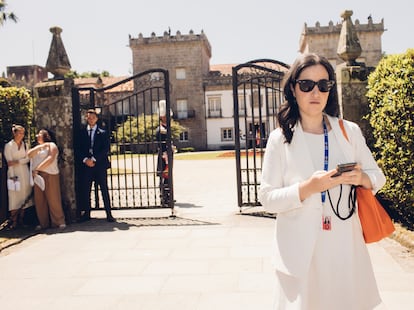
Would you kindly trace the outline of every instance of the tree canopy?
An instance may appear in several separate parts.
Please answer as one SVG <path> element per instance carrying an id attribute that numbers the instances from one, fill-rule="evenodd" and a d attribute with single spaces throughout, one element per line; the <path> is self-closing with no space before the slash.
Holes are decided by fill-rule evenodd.
<path id="1" fill-rule="evenodd" d="M 64 76 L 67 78 L 91 78 L 106 77 L 110 77 L 111 75 L 109 72 L 105 70 L 99 73 L 100 72 L 95 72 L 91 71 L 87 72 L 79 73 L 76 71 L 71 70 Z"/>
<path id="2" fill-rule="evenodd" d="M 6 1 L 0 0 L 0 27 L 3 26 L 6 21 L 11 20 L 15 22 L 19 21 L 18 20 L 17 16 L 12 12 L 7 12 L 7 5 Z"/>

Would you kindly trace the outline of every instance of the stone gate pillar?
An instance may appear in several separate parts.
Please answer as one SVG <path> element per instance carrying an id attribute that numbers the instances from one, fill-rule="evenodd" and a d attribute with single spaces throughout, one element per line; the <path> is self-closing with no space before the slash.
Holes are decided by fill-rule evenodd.
<path id="1" fill-rule="evenodd" d="M 366 131 L 368 123 L 362 118 L 368 113 L 368 101 L 366 95 L 367 79 L 361 80 L 359 76 L 365 73 L 366 69 L 359 66 L 348 66 L 344 63 L 337 66 L 336 71 L 338 90 L 339 104 L 343 118 L 350 120 L 359 124 L 364 131 Z"/>
<path id="2" fill-rule="evenodd" d="M 351 19 L 353 11 L 345 11 L 340 15 L 343 19 L 337 52 L 339 57 L 346 61 L 336 67 L 336 72 L 339 102 L 341 114 L 344 118 L 357 123 L 361 128 L 369 144 L 372 140 L 370 126 L 368 121 L 362 118 L 368 113 L 368 101 L 366 95 L 368 82 L 367 80 L 368 74 L 375 68 L 367 68 L 364 63 L 355 61 L 361 54 L 362 50 L 359 41 L 358 37 Z"/>
<path id="3" fill-rule="evenodd" d="M 63 207 L 67 218 L 67 222 L 71 221 L 75 214 L 75 181 L 74 162 L 73 139 L 72 92 L 72 88 L 74 84 L 73 79 L 65 79 L 63 80 L 54 80 L 38 83 L 35 87 L 36 104 L 35 107 L 35 123 L 37 130 L 44 128 L 49 129 L 55 133 L 60 155 L 59 163 L 60 177 L 60 181 Z"/>
<path id="4" fill-rule="evenodd" d="M 49 28 L 53 35 L 46 67 L 48 71 L 55 75 L 53 78 L 35 85 L 35 93 L 36 101 L 34 114 L 35 116 L 35 126 L 37 130 L 44 128 L 51 130 L 56 136 L 57 144 L 60 154 L 59 164 L 62 199 L 63 208 L 65 212 L 67 222 L 71 222 L 75 215 L 76 204 L 75 193 L 75 181 L 73 139 L 72 87 L 75 85 L 73 79 L 64 78 L 64 74 L 69 71 L 71 67 L 62 42 L 60 34 L 63 30 L 58 27 Z"/>

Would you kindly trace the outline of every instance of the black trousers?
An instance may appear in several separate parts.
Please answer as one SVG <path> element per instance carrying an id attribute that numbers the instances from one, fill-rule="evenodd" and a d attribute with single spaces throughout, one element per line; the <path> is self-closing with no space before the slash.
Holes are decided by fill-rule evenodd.
<path id="1" fill-rule="evenodd" d="M 91 194 L 92 184 L 94 181 L 98 185 L 102 195 L 105 210 L 107 215 L 111 214 L 111 210 L 110 199 L 107 181 L 107 169 L 103 169 L 98 167 L 89 167 L 85 166 L 82 171 L 81 180 L 81 198 L 80 211 L 85 211 L 90 213 L 91 209 Z"/>

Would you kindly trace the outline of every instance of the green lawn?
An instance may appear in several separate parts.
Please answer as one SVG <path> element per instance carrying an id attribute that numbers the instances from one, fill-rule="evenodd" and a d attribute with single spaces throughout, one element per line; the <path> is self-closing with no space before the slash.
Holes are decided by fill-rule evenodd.
<path id="1" fill-rule="evenodd" d="M 217 159 L 230 158 L 234 158 L 234 156 L 228 154 L 235 152 L 233 151 L 205 151 L 203 152 L 190 152 L 178 153 L 174 154 L 174 160 L 202 160 Z M 144 154 L 128 154 L 127 153 L 126 158 L 136 158 L 142 156 L 147 156 Z M 111 160 L 115 160 L 118 158 L 112 154 L 111 159 Z M 123 159 L 123 155 L 119 155 L 119 159 Z M 223 154 L 227 154 L 227 156 L 223 156 Z"/>
<path id="2" fill-rule="evenodd" d="M 174 160 L 201 160 L 218 159 L 222 159 L 226 157 L 219 157 L 224 153 L 229 151 L 207 151 L 205 152 L 192 152 L 180 153 L 174 154 Z"/>

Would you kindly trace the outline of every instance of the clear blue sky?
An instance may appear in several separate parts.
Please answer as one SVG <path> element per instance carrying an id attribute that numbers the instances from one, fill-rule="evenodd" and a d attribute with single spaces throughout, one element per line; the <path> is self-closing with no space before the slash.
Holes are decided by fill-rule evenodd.
<path id="1" fill-rule="evenodd" d="M 185 0 L 119 0 L 115 1 L 99 0 L 72 0 L 68 1 L 52 0 L 6 0 L 9 11 L 15 12 L 19 19 L 19 23 L 7 22 L 0 30 L 0 76 L 8 66 L 29 65 L 34 64 L 45 66 L 52 37 L 49 28 L 57 25 L 64 30 L 61 35 L 73 70 L 79 73 L 90 71 L 100 72 L 105 70 L 114 75 L 132 75 L 132 53 L 129 47 L 129 35 L 135 38 L 141 33 L 148 38 L 153 31 L 160 37 L 170 26 L 173 36 L 178 30 L 183 34 L 188 34 L 191 29 L 198 35 L 203 29 L 212 47 L 211 64 L 234 64 L 260 58 L 273 58 L 290 64 L 298 54 L 300 34 L 305 23 L 313 27 L 318 20 L 322 26 L 327 26 L 329 22 L 341 23 L 340 13 L 346 10 L 353 10 L 352 21 L 359 19 L 361 23 L 367 23 L 367 17 L 371 14 L 374 23 L 379 23 L 383 18 L 386 30 L 382 37 L 382 50 L 388 54 L 403 53 L 409 48 L 414 48 L 414 21 L 413 15 L 414 4 L 413 0 L 351 0 L 343 1 L 321 0 L 259 0 L 247 2 L 239 0 L 211 0 L 207 1 Z"/>

